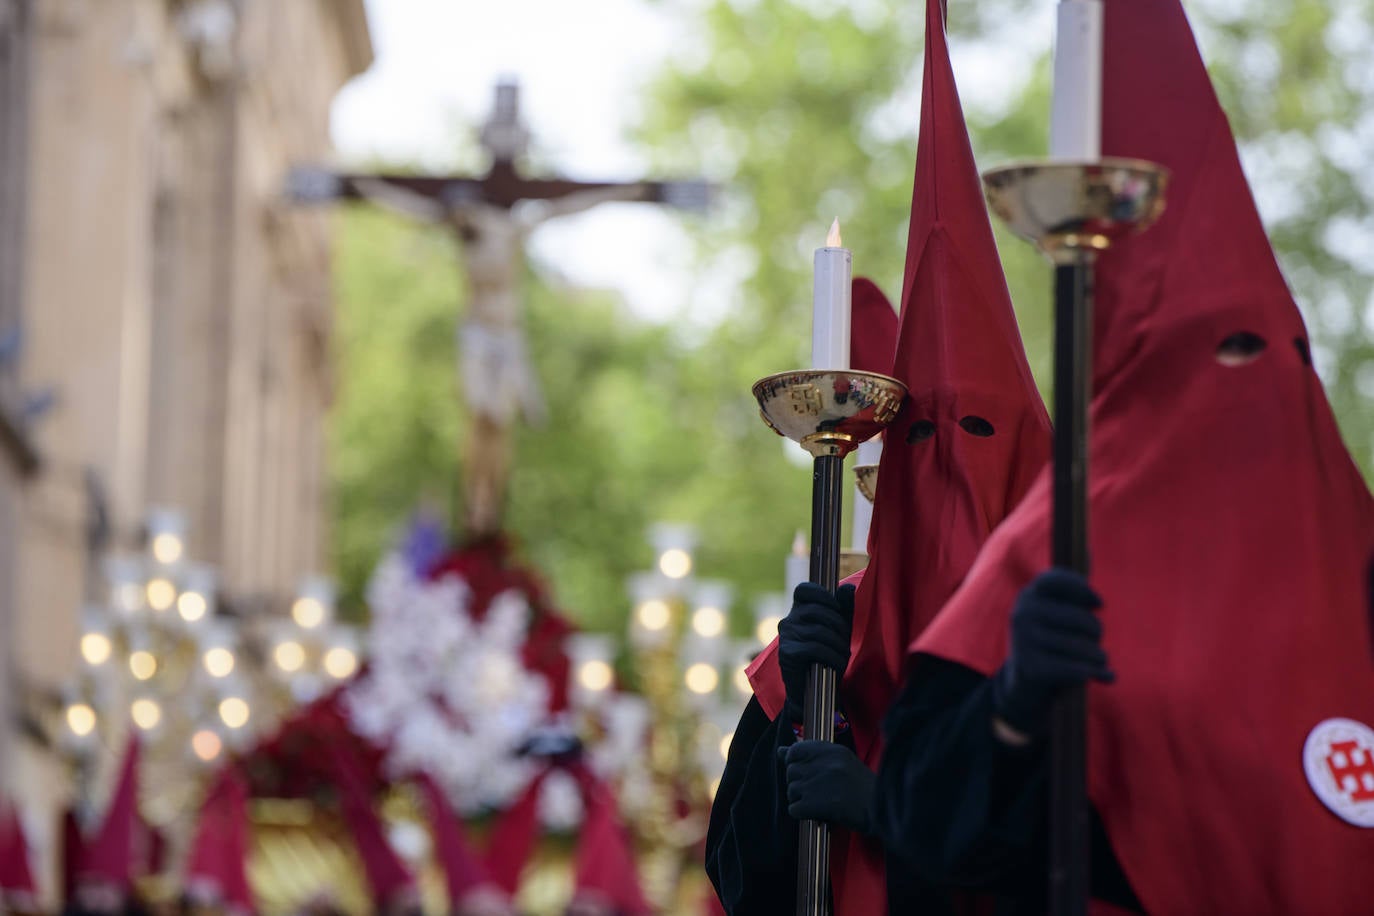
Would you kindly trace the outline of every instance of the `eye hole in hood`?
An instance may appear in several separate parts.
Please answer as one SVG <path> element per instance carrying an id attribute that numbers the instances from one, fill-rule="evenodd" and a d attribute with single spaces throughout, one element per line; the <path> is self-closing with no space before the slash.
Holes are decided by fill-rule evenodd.
<path id="1" fill-rule="evenodd" d="M 966 432 L 977 437 L 990 437 L 994 435 L 994 428 L 991 423 L 984 418 L 972 415 L 964 416 L 959 422 L 959 426 Z"/>
<path id="2" fill-rule="evenodd" d="M 909 429 L 906 438 L 907 444 L 915 444 L 930 439 L 935 435 L 936 427 L 934 423 L 928 420 L 921 420 L 913 423 Z"/>
<path id="3" fill-rule="evenodd" d="M 1216 352 L 1216 361 L 1224 366 L 1237 367 L 1251 363 L 1266 349 L 1267 343 L 1261 336 L 1248 331 L 1242 331 L 1231 334 L 1218 345 Z"/>
<path id="4" fill-rule="evenodd" d="M 1310 349 L 1309 345 L 1306 339 L 1302 337 L 1295 337 L 1293 342 L 1301 360 L 1305 366 L 1311 366 L 1312 364 Z"/>

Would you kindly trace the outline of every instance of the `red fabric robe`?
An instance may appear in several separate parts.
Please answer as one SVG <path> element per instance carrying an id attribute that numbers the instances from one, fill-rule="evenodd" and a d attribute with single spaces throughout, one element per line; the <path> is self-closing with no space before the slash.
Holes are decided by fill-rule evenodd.
<path id="1" fill-rule="evenodd" d="M 1089 692 L 1089 791 L 1123 867 L 1146 910 L 1157 913 L 1367 913 L 1374 832 L 1343 821 L 1317 791 L 1374 820 L 1374 732 L 1338 752 L 1329 736 L 1311 745 L 1319 724 L 1336 718 L 1374 725 L 1374 661 L 1364 576 L 1374 547 L 1374 501 L 1344 447 L 1309 356 L 1306 331 L 1260 223 L 1231 135 L 1178 0 L 1106 0 L 1103 154 L 1155 160 L 1173 171 L 1167 209 L 1158 224 L 1099 259 L 1090 450 L 1090 579 L 1103 598 L 1104 643 L 1118 682 Z M 990 674 L 1006 657 L 1007 613 L 1019 589 L 1049 563 L 1050 492 L 1047 474 L 988 543 L 963 586 L 913 648 Z"/>
<path id="2" fill-rule="evenodd" d="M 0 902 L 8 896 L 14 901 L 21 901 L 36 909 L 37 886 L 30 867 L 28 852 L 28 843 L 17 806 L 0 800 Z"/>
<path id="3" fill-rule="evenodd" d="M 254 913 L 256 909 L 247 874 L 247 861 L 250 853 L 249 794 L 248 781 L 235 763 L 224 767 L 212 782 L 201 809 L 186 869 L 187 885 L 197 899 L 221 903 L 227 912 L 238 914 Z"/>

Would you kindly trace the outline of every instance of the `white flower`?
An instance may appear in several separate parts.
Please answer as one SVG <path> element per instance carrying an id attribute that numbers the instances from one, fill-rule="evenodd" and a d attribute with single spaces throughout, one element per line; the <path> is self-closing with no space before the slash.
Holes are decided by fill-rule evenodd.
<path id="1" fill-rule="evenodd" d="M 416 578 L 403 558 L 393 553 L 380 562 L 366 592 L 372 611 L 369 675 L 350 686 L 344 705 L 359 732 L 389 749 L 385 770 L 397 777 L 422 769 L 435 777 L 461 811 L 508 806 L 529 783 L 535 765 L 517 755 L 529 734 L 548 718 L 549 687 L 543 676 L 526 670 L 520 656 L 530 617 L 528 601 L 513 589 L 497 595 L 480 625 L 471 618 L 471 590 L 461 578 L 451 575 L 436 582 Z"/>
<path id="2" fill-rule="evenodd" d="M 573 727 L 569 719 L 552 717 L 548 708 L 551 690 L 545 677 L 524 667 L 521 654 L 532 615 L 528 599 L 514 588 L 496 595 L 480 623 L 471 617 L 471 588 L 455 574 L 434 582 L 417 577 L 403 558 L 393 553 L 380 561 L 366 592 L 372 613 L 368 675 L 351 683 L 344 697 L 345 708 L 358 733 L 389 749 L 383 768 L 391 778 L 403 778 L 421 770 L 433 776 L 460 813 L 509 807 L 546 763 L 520 756 L 519 750 L 538 729 Z M 649 792 L 643 749 L 650 714 L 642 698 L 611 693 L 600 711 L 606 739 L 589 749 L 589 764 L 602 778 L 622 780 L 629 800 Z M 555 770 L 540 789 L 540 821 L 554 830 L 571 830 L 584 815 L 578 783 L 564 772 Z"/>
<path id="3" fill-rule="evenodd" d="M 581 822 L 584 813 L 580 787 L 575 778 L 565 771 L 558 769 L 549 773 L 541 787 L 538 802 L 538 812 L 540 821 L 548 828 L 556 831 L 567 832 Z"/>

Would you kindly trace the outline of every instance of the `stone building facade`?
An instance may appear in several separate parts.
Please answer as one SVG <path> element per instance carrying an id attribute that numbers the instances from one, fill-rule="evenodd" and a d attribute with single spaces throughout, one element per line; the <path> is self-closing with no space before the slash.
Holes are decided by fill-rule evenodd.
<path id="1" fill-rule="evenodd" d="M 330 398 L 330 218 L 327 211 L 296 209 L 281 196 L 285 172 L 293 163 L 327 160 L 329 103 L 343 83 L 370 65 L 372 50 L 361 0 L 0 0 L 0 703 L 14 712 L 0 729 L 0 792 L 21 796 L 39 848 L 51 849 L 57 813 L 71 790 L 71 778 L 41 738 L 57 714 L 62 688 L 78 667 L 79 610 L 99 587 L 97 559 L 102 547 L 135 547 L 147 508 L 172 505 L 186 514 L 188 552 L 217 567 L 223 599 L 242 612 L 286 606 L 300 576 L 321 569 L 325 536 L 324 419 Z M 23 329 L 10 357 L 4 353 L 10 330 Z M 50 897 L 53 863 L 43 862 Z"/>

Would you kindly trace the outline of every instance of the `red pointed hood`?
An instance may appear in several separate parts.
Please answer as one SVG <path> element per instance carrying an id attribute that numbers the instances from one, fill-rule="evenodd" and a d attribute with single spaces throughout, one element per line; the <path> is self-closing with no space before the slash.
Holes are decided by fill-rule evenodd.
<path id="1" fill-rule="evenodd" d="M 538 803 L 543 783 L 551 770 L 545 769 L 532 780 L 520 798 L 503 813 L 492 832 L 487 853 L 487 867 L 496 885 L 512 896 L 518 891 L 522 872 L 530 857 L 539 834 Z"/>
<path id="2" fill-rule="evenodd" d="M 1173 172 L 1166 211 L 1159 224 L 1099 259 L 1090 454 L 1090 553 L 1116 685 L 1090 688 L 1089 790 L 1132 885 L 1150 912 L 1349 912 L 1363 892 L 1363 870 L 1374 851 L 1374 831 L 1343 823 L 1336 809 L 1374 821 L 1374 791 L 1362 801 L 1364 775 L 1374 790 L 1374 733 L 1346 729 L 1357 743 L 1339 753 L 1318 723 L 1339 718 L 1374 727 L 1374 665 L 1363 575 L 1374 547 L 1374 501 L 1345 449 L 1310 360 L 1306 331 L 1263 231 L 1231 135 L 1178 0 L 1106 0 L 1103 153 L 1158 161 Z M 991 673 L 1006 656 L 1006 614 L 1018 589 L 1049 562 L 1049 479 L 1044 478 L 985 548 L 968 580 L 914 648 Z"/>
<path id="3" fill-rule="evenodd" d="M 951 66 L 939 1 L 927 3 L 927 34 L 920 133 L 897 346 L 892 374 L 908 386 L 910 396 L 886 435 L 870 537 L 871 562 L 857 593 L 852 658 L 843 686 L 861 755 L 875 764 L 880 719 L 903 679 L 907 647 L 959 584 L 988 534 L 1020 500 L 1048 456 L 1048 420 L 1028 367 L 995 244 Z"/>
<path id="4" fill-rule="evenodd" d="M 214 779 L 202 805 L 186 869 L 187 887 L 197 898 L 223 905 L 228 911 L 241 914 L 255 912 L 254 901 L 247 875 L 247 862 L 249 855 L 249 790 L 247 781 L 237 766 L 226 766 Z"/>
<path id="5" fill-rule="evenodd" d="M 844 695 L 865 700 L 854 704 L 856 736 L 865 752 L 875 745 L 878 721 L 902 679 L 906 647 L 962 579 L 984 539 L 1022 497 L 1049 454 L 1049 422 L 1027 364 L 992 233 L 950 63 L 939 1 L 929 0 L 927 12 L 927 40 L 921 124 L 900 321 L 896 329 L 896 352 L 888 372 L 907 384 L 911 395 L 886 434 L 870 540 L 872 559 L 857 596 L 852 663 L 844 679 Z M 757 695 L 770 715 L 776 715 L 782 700 L 773 644 L 749 668 Z M 859 320 L 860 288 L 856 280 L 854 339 L 878 337 Z M 862 291 L 868 315 L 882 314 L 872 303 L 881 294 L 875 287 Z M 879 346 L 874 342 L 864 348 L 870 359 Z"/>
<path id="6" fill-rule="evenodd" d="M 1029 370 L 995 244 L 951 66 L 940 0 L 928 0 L 921 123 L 896 353 L 891 374 L 908 385 L 909 397 L 885 436 L 869 538 L 870 563 L 856 592 L 851 661 L 841 688 L 860 758 L 876 769 L 881 751 L 880 721 L 905 679 L 907 648 L 960 583 L 987 537 L 1024 495 L 1049 454 L 1049 421 Z M 835 895 L 839 912 L 876 911 L 882 871 L 881 854 L 854 836 L 839 836 L 836 842 Z"/>
<path id="7" fill-rule="evenodd" d="M 83 849 L 79 878 L 92 879 L 107 883 L 123 890 L 129 889 L 135 876 L 135 841 L 140 822 L 138 810 L 138 795 L 141 743 L 136 732 L 130 732 L 118 779 L 99 832 Z"/>
<path id="8" fill-rule="evenodd" d="M 861 371 L 891 374 L 898 325 L 897 314 L 887 297 L 873 281 L 865 277 L 854 277 L 851 286 L 851 367 Z"/>
<path id="9" fill-rule="evenodd" d="M 14 804 L 0 802 L 0 902 L 9 897 L 16 901 L 22 900 L 32 906 L 37 891 L 28 859 L 28 843 L 20 818 L 18 808 Z"/>

